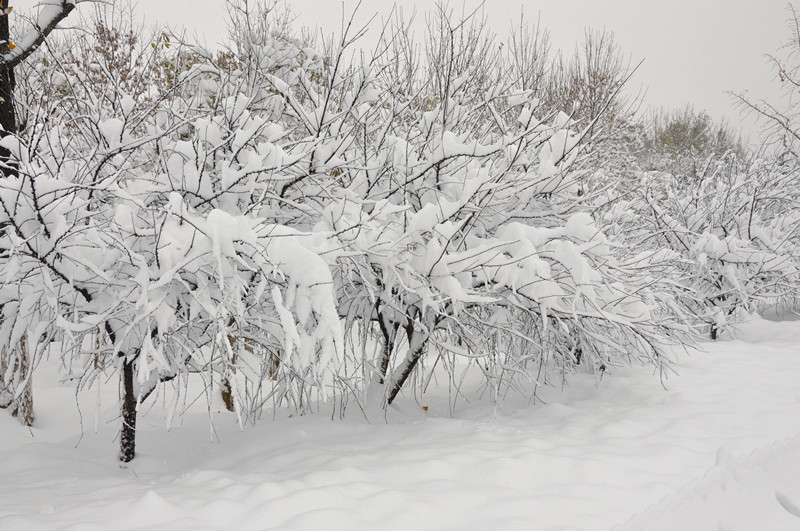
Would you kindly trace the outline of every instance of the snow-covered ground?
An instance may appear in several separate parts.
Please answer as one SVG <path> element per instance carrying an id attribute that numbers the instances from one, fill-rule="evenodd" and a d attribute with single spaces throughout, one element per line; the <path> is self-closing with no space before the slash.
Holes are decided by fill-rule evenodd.
<path id="1" fill-rule="evenodd" d="M 123 467 L 116 462 L 115 404 L 105 400 L 95 429 L 96 389 L 78 396 L 84 429 L 82 434 L 74 389 L 57 383 L 55 369 L 44 366 L 36 375 L 36 426 L 30 431 L 0 411 L 0 530 L 71 529 L 542 529 L 619 530 L 800 529 L 800 323 L 757 320 L 741 327 L 736 338 L 703 345 L 705 350 L 680 354 L 679 374 L 661 383 L 647 367 L 622 370 L 597 385 L 592 377 L 573 376 L 569 388 L 547 390 L 544 404 L 510 399 L 497 411 L 485 401 L 460 402 L 451 417 L 447 395 L 429 397 L 419 403 L 408 397 L 389 412 L 388 422 L 368 422 L 354 417 L 340 422 L 317 416 L 281 418 L 239 431 L 231 414 L 212 410 L 215 431 L 211 437 L 206 407 L 197 407 L 169 432 L 157 407 L 140 417 L 137 459 Z M 101 393 L 116 391 L 112 382 Z"/>

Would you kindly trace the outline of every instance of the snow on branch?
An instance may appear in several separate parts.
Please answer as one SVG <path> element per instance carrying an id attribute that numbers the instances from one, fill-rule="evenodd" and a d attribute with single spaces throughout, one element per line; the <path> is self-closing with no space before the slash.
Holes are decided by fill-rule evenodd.
<path id="1" fill-rule="evenodd" d="M 0 58 L 1 63 L 7 67 L 12 68 L 24 60 L 39 48 L 49 34 L 56 28 L 58 24 L 70 14 L 80 0 L 43 0 L 40 9 L 37 19 L 33 27 L 20 40 L 14 48 Z"/>

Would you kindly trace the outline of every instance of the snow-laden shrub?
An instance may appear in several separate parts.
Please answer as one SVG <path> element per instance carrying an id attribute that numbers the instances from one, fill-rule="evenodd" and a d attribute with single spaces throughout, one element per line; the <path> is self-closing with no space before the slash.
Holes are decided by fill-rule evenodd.
<path id="1" fill-rule="evenodd" d="M 672 322 L 660 319 L 657 298 L 649 293 L 647 272 L 616 260 L 615 244 L 608 241 L 590 215 L 598 198 L 588 182 L 581 157 L 585 131 L 562 113 L 547 114 L 531 91 L 520 90 L 513 81 L 495 72 L 487 85 L 486 72 L 459 57 L 473 48 L 460 49 L 453 43 L 476 39 L 447 38 L 444 45 L 452 48 L 442 61 L 443 73 L 432 82 L 415 77 L 386 77 L 386 71 L 412 71 L 404 53 L 393 54 L 374 82 L 381 97 L 375 102 L 354 147 L 332 172 L 340 176 L 341 191 L 332 192 L 319 227 L 334 232 L 350 254 L 342 271 L 340 311 L 352 327 L 361 327 L 363 343 L 374 337 L 381 346 L 374 352 L 363 349 L 361 366 L 370 395 L 391 402 L 427 358 L 431 367 L 454 356 L 473 362 L 494 389 L 523 381 L 546 382 L 554 370 L 560 374 L 580 368 L 599 372 L 636 359 L 659 363 Z"/>
<path id="2" fill-rule="evenodd" d="M 208 394 L 221 388 L 225 402 L 243 418 L 257 416 L 265 404 L 286 405 L 302 412 L 315 402 L 334 398 L 342 405 L 366 395 L 385 407 L 428 364 L 451 364 L 454 355 L 481 372 L 498 399 L 509 385 L 547 382 L 552 374 L 583 370 L 601 373 L 632 360 L 661 364 L 672 325 L 663 308 L 668 297 L 652 290 L 652 270 L 621 256 L 617 245 L 592 216 L 600 199 L 583 156 L 587 129 L 565 115 L 542 109 L 535 94 L 501 71 L 465 58 L 453 37 L 438 43 L 441 74 L 433 81 L 421 75 L 414 54 L 386 43 L 373 56 L 348 54 L 354 40 L 347 33 L 322 56 L 305 44 L 260 24 L 237 24 L 230 51 L 216 54 L 194 47 L 152 45 L 153 59 L 133 63 L 133 68 L 181 64 L 180 72 L 142 92 L 128 91 L 107 64 L 88 73 L 61 57 L 30 79 L 27 116 L 48 116 L 1 144 L 13 154 L 16 175 L 0 184 L 5 255 L 0 264 L 5 321 L 0 331 L 7 342 L 28 329 L 40 353 L 52 338 L 63 338 L 73 378 L 87 385 L 102 372 L 117 369 L 123 388 L 122 458 L 132 459 L 137 405 L 172 381 L 176 406 L 190 374 L 206 379 Z M 446 35 L 461 26 L 443 18 L 437 29 Z"/>
<path id="3" fill-rule="evenodd" d="M 661 266 L 671 262 L 678 299 L 690 322 L 704 326 L 713 339 L 729 325 L 734 324 L 748 313 L 791 301 L 800 285 L 800 272 L 797 261 L 797 231 L 800 220 L 794 209 L 796 194 L 793 182 L 797 171 L 778 165 L 768 165 L 762 161 L 744 163 L 733 157 L 708 160 L 698 179 L 689 181 L 680 176 L 654 172 L 642 174 L 638 197 L 617 203 L 607 215 L 620 227 L 626 227 L 631 247 L 668 250 L 671 254 L 659 254 Z"/>
<path id="4" fill-rule="evenodd" d="M 283 376 L 278 394 L 300 407 L 309 401 L 308 391 L 330 386 L 343 353 L 343 334 L 338 315 L 329 263 L 319 254 L 330 250 L 324 241 L 280 223 L 280 213 L 270 205 L 285 184 L 296 179 L 295 167 L 314 156 L 315 142 L 295 143 L 261 109 L 284 97 L 278 92 L 261 97 L 251 84 L 235 83 L 211 61 L 193 66 L 169 92 L 151 101 L 137 101 L 117 84 L 115 97 L 108 98 L 108 84 L 94 94 L 79 69 L 65 68 L 59 73 L 81 88 L 80 99 L 42 83 L 39 114 L 52 118 L 28 129 L 22 137 L 5 136 L 1 144 L 12 153 L 17 175 L 4 179 L 0 187 L 5 255 L 1 267 L 5 283 L 2 291 L 4 344 L 13 344 L 20 330 L 36 331 L 29 341 L 44 350 L 47 342 L 36 339 L 60 335 L 75 378 L 88 383 L 110 364 L 120 371 L 124 390 L 122 456 L 131 459 L 136 407 L 163 381 L 176 381 L 189 372 L 210 376 L 208 390 L 223 379 L 238 412 L 252 412 L 251 401 L 263 399 L 236 387 L 235 370 L 249 371 L 257 385 L 267 372 L 272 379 Z M 278 42 L 290 51 L 295 48 L 289 41 Z"/>

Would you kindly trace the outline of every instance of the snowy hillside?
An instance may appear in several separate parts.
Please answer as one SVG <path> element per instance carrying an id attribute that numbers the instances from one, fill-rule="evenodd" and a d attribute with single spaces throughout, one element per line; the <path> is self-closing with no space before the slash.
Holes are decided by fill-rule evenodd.
<path id="1" fill-rule="evenodd" d="M 43 365 L 36 374 L 37 421 L 30 431 L 7 415 L 0 415 L 0 460 L 4 482 L 0 499 L 0 530 L 71 529 L 573 529 L 585 530 L 702 529 L 800 529 L 800 322 L 772 322 L 759 319 L 742 326 L 736 336 L 679 355 L 679 374 L 660 384 L 646 367 L 625 368 L 596 385 L 594 377 L 572 376 L 568 389 L 546 389 L 542 403 L 528 404 L 509 398 L 498 412 L 485 399 L 459 400 L 451 417 L 448 397 L 439 390 L 418 400 L 402 395 L 388 411 L 388 418 L 367 423 L 353 409 L 345 421 L 333 421 L 320 415 L 276 419 L 238 430 L 234 415 L 221 407 L 210 412 L 214 428 L 209 434 L 209 412 L 202 399 L 189 409 L 181 424 L 166 432 L 160 405 L 140 414 L 139 453 L 135 462 L 120 466 L 112 440 L 117 436 L 116 382 L 105 383 L 103 409 L 96 412 L 97 390 L 75 395 L 73 386 L 57 383 L 56 367 Z"/>

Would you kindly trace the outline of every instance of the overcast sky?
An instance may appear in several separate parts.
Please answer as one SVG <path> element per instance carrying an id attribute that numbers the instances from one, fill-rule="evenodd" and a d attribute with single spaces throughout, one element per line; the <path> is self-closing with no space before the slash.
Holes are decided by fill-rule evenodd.
<path id="1" fill-rule="evenodd" d="M 554 47 L 570 51 L 587 26 L 612 30 L 623 49 L 634 61 L 645 60 L 633 81 L 634 89 L 641 85 L 647 89 L 646 103 L 653 106 L 678 106 L 691 101 L 697 109 L 708 111 L 715 119 L 726 118 L 736 126 L 744 122 L 724 91 L 749 91 L 754 97 L 775 99 L 779 95 L 774 78 L 774 73 L 766 63 L 765 54 L 776 53 L 789 36 L 787 2 L 783 0 L 526 0 L 491 0 L 486 2 L 485 14 L 492 29 L 503 39 L 512 21 L 518 21 L 524 5 L 525 18 L 534 21 L 540 16 L 541 24 L 549 30 Z M 202 33 L 210 44 L 220 41 L 225 33 L 224 1 L 219 0 L 138 0 L 138 10 L 173 25 Z M 339 29 L 343 4 L 334 0 L 291 0 L 292 9 L 298 16 L 298 23 L 332 32 Z M 420 0 L 363 0 L 359 13 L 359 20 L 366 20 L 375 13 L 387 15 L 395 2 L 408 14 L 416 7 L 420 21 L 433 3 Z M 346 0 L 343 8 L 350 13 L 357 2 Z M 459 12 L 462 4 L 461 0 L 449 2 Z M 467 8 L 479 5 L 478 1 L 466 0 Z M 753 127 L 745 120 L 745 130 Z"/>

